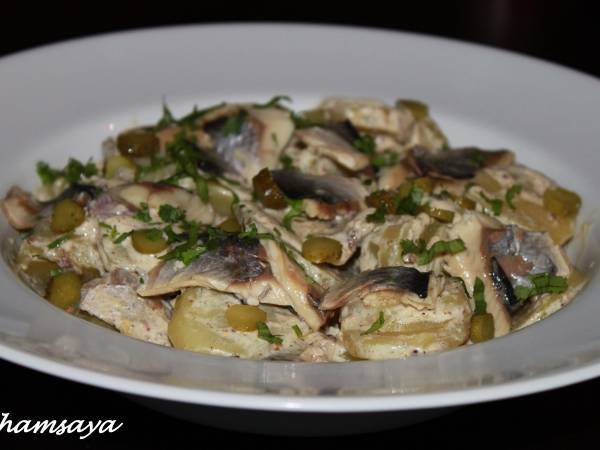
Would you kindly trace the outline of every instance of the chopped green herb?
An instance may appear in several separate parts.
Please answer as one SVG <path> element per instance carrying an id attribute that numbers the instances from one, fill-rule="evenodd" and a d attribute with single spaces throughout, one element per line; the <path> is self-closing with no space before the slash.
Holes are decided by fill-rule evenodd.
<path id="1" fill-rule="evenodd" d="M 291 225 L 293 219 L 303 214 L 303 199 L 287 199 L 289 206 L 288 210 L 284 216 L 282 222 L 283 226 L 288 230 L 292 230 Z"/>
<path id="2" fill-rule="evenodd" d="M 205 180 L 198 172 L 197 166 L 198 162 L 201 158 L 202 153 L 194 142 L 187 139 L 185 133 L 181 132 L 176 135 L 174 140 L 167 145 L 167 154 L 173 159 L 177 166 L 177 170 L 176 175 L 181 177 L 181 175 L 188 176 L 194 179 L 196 186 L 196 190 L 198 195 L 204 203 L 208 202 L 208 187 Z"/>
<path id="3" fill-rule="evenodd" d="M 42 183 L 42 184 L 46 185 L 51 184 L 57 179 L 61 176 L 61 171 L 51 168 L 46 162 L 40 161 L 36 164 L 36 170 L 39 177 Z"/>
<path id="4" fill-rule="evenodd" d="M 139 204 L 141 209 L 133 216 L 136 220 L 138 220 L 147 223 L 151 222 L 151 217 L 149 213 L 149 208 L 147 203 L 143 202 Z"/>
<path id="5" fill-rule="evenodd" d="M 266 323 L 262 321 L 258 321 L 256 325 L 257 325 L 258 337 L 272 344 L 282 344 L 283 340 L 277 336 L 272 334 Z"/>
<path id="6" fill-rule="evenodd" d="M 364 134 L 358 138 L 353 141 L 353 146 L 362 153 L 369 155 L 374 155 L 376 147 L 375 141 L 372 136 Z"/>
<path id="7" fill-rule="evenodd" d="M 112 226 L 108 224 L 103 222 L 99 222 L 99 226 L 104 229 L 108 230 L 108 233 L 102 235 L 108 237 L 112 240 L 116 238 L 118 233 L 117 229 L 115 225 L 112 225 Z"/>
<path id="8" fill-rule="evenodd" d="M 217 104 L 201 110 L 198 110 L 196 105 L 191 112 L 177 121 L 178 124 L 184 127 L 193 128 L 197 120 L 208 113 L 222 107 L 226 104 L 223 102 L 218 104 Z"/>
<path id="9" fill-rule="evenodd" d="M 64 170 L 64 176 L 67 181 L 71 183 L 75 183 L 79 181 L 82 176 L 88 178 L 96 174 L 97 174 L 97 168 L 95 164 L 90 160 L 85 165 L 76 159 L 70 158 L 67 165 Z"/>
<path id="10" fill-rule="evenodd" d="M 385 152 L 378 154 L 373 155 L 371 158 L 371 163 L 374 167 L 378 168 L 392 166 L 398 163 L 399 156 L 397 153 L 390 151 L 385 151 Z"/>
<path id="11" fill-rule="evenodd" d="M 301 329 L 300 328 L 297 324 L 295 324 L 291 327 L 298 338 L 302 338 L 303 334 Z"/>
<path id="12" fill-rule="evenodd" d="M 445 254 L 455 254 L 464 251 L 466 248 L 463 240 L 459 238 L 456 239 L 446 241 L 442 240 L 435 242 L 429 249 L 425 250 L 425 240 L 420 239 L 415 242 L 408 240 L 401 240 L 401 246 L 403 251 L 402 255 L 411 254 L 416 254 L 416 265 L 424 265 L 428 264 L 437 256 Z"/>
<path id="13" fill-rule="evenodd" d="M 36 168 L 37 173 L 43 184 L 50 184 L 60 177 L 64 177 L 69 183 L 76 183 L 80 181 L 82 176 L 88 178 L 97 174 L 97 167 L 91 160 L 84 164 L 77 160 L 70 157 L 66 166 L 61 170 L 51 168 L 48 164 L 42 161 L 37 163 Z"/>
<path id="14" fill-rule="evenodd" d="M 293 160 L 289 155 L 283 154 L 282 154 L 279 159 L 284 169 L 289 169 L 293 168 Z"/>
<path id="15" fill-rule="evenodd" d="M 519 184 L 515 184 L 510 188 L 506 191 L 505 198 L 506 202 L 510 208 L 514 210 L 516 208 L 515 207 L 513 203 L 514 196 L 520 193 L 521 193 L 523 186 Z"/>
<path id="16" fill-rule="evenodd" d="M 380 311 L 377 320 L 372 323 L 370 327 L 366 331 L 361 333 L 361 335 L 365 335 L 370 334 L 382 328 L 385 322 L 384 314 L 383 311 Z"/>
<path id="17" fill-rule="evenodd" d="M 497 216 L 501 214 L 502 210 L 502 201 L 498 199 L 495 199 L 487 197 L 484 192 L 480 192 L 480 196 L 489 204 L 490 208 L 495 216 Z"/>
<path id="18" fill-rule="evenodd" d="M 226 120 L 221 130 L 222 135 L 227 136 L 233 134 L 239 134 L 246 120 L 247 114 L 245 111 L 243 111 L 235 115 L 229 116 Z"/>
<path id="19" fill-rule="evenodd" d="M 292 99 L 289 96 L 285 95 L 277 95 L 273 97 L 267 102 L 262 104 L 254 104 L 253 106 L 256 108 L 260 109 L 272 107 L 277 107 L 281 108 L 280 102 L 284 101 L 292 103 Z"/>
<path id="20" fill-rule="evenodd" d="M 50 277 L 52 278 L 58 275 L 62 272 L 62 269 L 58 268 L 53 268 L 55 269 L 51 269 L 49 275 L 50 273 Z"/>
<path id="21" fill-rule="evenodd" d="M 159 208 L 158 214 L 162 221 L 168 223 L 176 223 L 185 220 L 186 213 L 183 209 L 167 204 L 162 204 Z"/>
<path id="22" fill-rule="evenodd" d="M 402 255 L 411 254 L 419 254 L 425 252 L 426 248 L 426 243 L 424 239 L 419 239 L 415 242 L 404 238 L 401 242 L 402 251 Z"/>
<path id="23" fill-rule="evenodd" d="M 69 239 L 73 236 L 73 232 L 69 232 L 59 237 L 55 240 L 48 244 L 47 247 L 49 249 L 54 249 L 60 246 L 64 242 Z"/>
<path id="24" fill-rule="evenodd" d="M 523 302 L 533 296 L 549 293 L 553 294 L 558 293 L 562 293 L 566 291 L 568 287 L 567 278 L 560 276 L 555 276 L 548 273 L 543 273 L 531 275 L 527 279 L 533 284 L 530 286 L 518 285 L 512 290 L 519 301 Z"/>
<path id="25" fill-rule="evenodd" d="M 366 216 L 366 221 L 370 223 L 384 223 L 385 221 L 385 207 L 381 206 L 380 206 L 376 208 L 375 212 L 372 213 Z"/>
<path id="26" fill-rule="evenodd" d="M 162 111 L 162 117 L 154 127 L 157 132 L 171 125 L 176 124 L 176 120 L 165 102 L 163 100 Z"/>
<path id="27" fill-rule="evenodd" d="M 132 234 L 132 231 L 128 231 L 130 232 L 125 232 L 120 235 L 115 239 L 112 241 L 116 244 L 120 244 L 121 243 L 128 237 Z"/>
<path id="28" fill-rule="evenodd" d="M 248 226 L 248 229 L 238 234 L 239 239 L 259 239 L 257 240 L 264 239 L 274 239 L 273 235 L 269 233 L 258 233 L 257 226 L 253 223 Z"/>
<path id="29" fill-rule="evenodd" d="M 167 242 L 170 244 L 177 242 L 185 241 L 185 238 L 180 234 L 175 233 L 171 225 L 167 225 L 163 230 L 163 231 L 167 238 Z"/>
<path id="30" fill-rule="evenodd" d="M 422 199 L 424 195 L 424 191 L 420 188 L 416 186 L 413 186 L 410 191 L 408 196 L 401 198 L 397 199 L 396 214 L 402 214 L 415 215 L 418 211 L 418 207 L 420 206 Z"/>
<path id="31" fill-rule="evenodd" d="M 485 300 L 484 291 L 485 287 L 483 281 L 478 277 L 477 277 L 474 284 L 473 293 L 473 297 L 475 304 L 475 309 L 474 314 L 482 314 L 486 313 L 487 305 Z"/>

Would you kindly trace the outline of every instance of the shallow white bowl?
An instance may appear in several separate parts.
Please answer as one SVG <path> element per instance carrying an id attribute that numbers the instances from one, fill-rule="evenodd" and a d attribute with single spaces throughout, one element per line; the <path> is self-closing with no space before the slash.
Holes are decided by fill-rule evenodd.
<path id="1" fill-rule="evenodd" d="M 70 154 L 82 158 L 99 155 L 100 140 L 122 128 L 157 120 L 164 97 L 178 116 L 191 109 L 193 104 L 205 105 L 224 100 L 266 100 L 274 94 L 291 94 L 296 108 L 309 106 L 326 94 L 377 97 L 391 102 L 400 96 L 426 100 L 453 144 L 513 148 L 521 161 L 544 171 L 584 197 L 583 217 L 593 224 L 600 156 L 597 128 L 600 115 L 600 83 L 594 78 L 544 62 L 483 47 L 417 35 L 351 28 L 263 24 L 183 27 L 114 34 L 44 47 L 0 60 L 0 191 L 16 183 L 30 187 L 35 183 L 34 164 L 39 158 L 61 165 Z M 207 356 L 165 348 L 128 338 L 68 315 L 40 299 L 19 282 L 6 264 L 0 265 L 0 356 L 16 363 L 65 378 L 130 394 L 173 414 L 221 426 L 259 431 L 319 433 L 361 431 L 399 425 L 439 413 L 443 408 L 537 392 L 591 378 L 600 374 L 599 282 L 591 269 L 599 253 L 597 228 L 592 226 L 586 240 L 574 243 L 579 265 L 590 273 L 591 283 L 572 305 L 532 327 L 493 341 L 440 354 L 400 360 L 323 364 L 248 361 Z M 279 420 L 257 420 L 269 412 L 360 413 L 343 417 L 342 429 L 315 415 L 271 415 Z M 299 425 L 303 420 L 312 421 L 308 428 Z"/>

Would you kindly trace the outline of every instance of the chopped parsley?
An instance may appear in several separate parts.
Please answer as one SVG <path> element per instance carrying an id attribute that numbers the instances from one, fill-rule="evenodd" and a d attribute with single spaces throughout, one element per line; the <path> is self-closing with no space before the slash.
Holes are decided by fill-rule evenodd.
<path id="1" fill-rule="evenodd" d="M 479 315 L 477 314 L 482 314 L 486 313 L 487 305 L 485 300 L 484 291 L 485 287 L 483 281 L 478 277 L 476 277 L 473 290 L 473 297 L 475 304 L 475 309 L 474 314 Z"/>
<path id="2" fill-rule="evenodd" d="M 480 196 L 487 202 L 494 215 L 497 216 L 501 214 L 502 210 L 503 203 L 502 200 L 487 197 L 484 192 L 480 192 Z"/>
<path id="3" fill-rule="evenodd" d="M 116 244 L 120 244 L 121 243 L 133 233 L 133 231 L 129 231 L 121 234 L 112 241 Z"/>
<path id="4" fill-rule="evenodd" d="M 256 323 L 258 335 L 258 338 L 262 339 L 272 344 L 282 344 L 283 340 L 278 336 L 272 334 L 266 323 L 262 321 L 259 321 Z"/>
<path id="5" fill-rule="evenodd" d="M 226 136 L 234 134 L 238 134 L 240 133 L 245 122 L 247 117 L 247 114 L 244 110 L 239 113 L 228 117 L 222 127 L 221 132 L 223 136 Z"/>
<path id="6" fill-rule="evenodd" d="M 147 223 L 151 222 L 151 217 L 149 213 L 149 207 L 147 203 L 143 202 L 141 203 L 140 204 L 140 209 L 133 217 L 137 220 Z"/>
<path id="7" fill-rule="evenodd" d="M 42 183 L 42 184 L 46 185 L 51 184 L 57 179 L 61 176 L 61 171 L 51 168 L 46 162 L 40 161 L 36 165 L 36 171 Z"/>
<path id="8" fill-rule="evenodd" d="M 366 221 L 370 223 L 384 223 L 385 221 L 385 211 L 386 213 L 385 207 L 381 206 L 378 206 L 374 212 L 366 216 Z"/>
<path id="9" fill-rule="evenodd" d="M 441 240 L 436 242 L 427 250 L 425 240 L 420 239 L 415 242 L 406 239 L 401 241 L 401 246 L 403 251 L 402 255 L 411 254 L 416 255 L 416 265 L 424 265 L 428 264 L 437 256 L 445 254 L 456 254 L 465 250 L 466 248 L 463 240 L 459 238 L 445 241 Z"/>
<path id="10" fill-rule="evenodd" d="M 287 199 L 289 206 L 288 210 L 284 216 L 282 222 L 283 226 L 288 230 L 292 231 L 291 224 L 292 220 L 298 216 L 302 215 L 303 211 L 303 199 Z"/>
<path id="11" fill-rule="evenodd" d="M 392 166 L 398 162 L 399 156 L 397 153 L 390 151 L 385 151 L 385 152 L 371 156 L 371 163 L 374 167 L 379 168 L 383 167 Z"/>
<path id="12" fill-rule="evenodd" d="M 197 169 L 198 161 L 202 158 L 202 153 L 194 142 L 188 140 L 183 132 L 176 135 L 173 141 L 168 144 L 166 149 L 167 153 L 173 160 L 177 167 L 176 175 L 179 177 L 188 176 L 192 178 L 196 185 L 196 191 L 201 200 L 205 203 L 208 202 L 208 185 L 206 179 L 199 174 Z"/>
<path id="13" fill-rule="evenodd" d="M 514 197 L 518 194 L 521 193 L 523 186 L 519 184 L 515 184 L 506 191 L 505 198 L 506 202 L 510 208 L 514 210 L 515 208 L 513 201 Z"/>
<path id="14" fill-rule="evenodd" d="M 67 240 L 71 238 L 73 236 L 73 232 L 69 232 L 59 237 L 47 245 L 48 250 L 49 249 L 54 249 L 58 247 Z"/>
<path id="15" fill-rule="evenodd" d="M 184 127 L 193 128 L 197 120 L 206 114 L 212 111 L 224 106 L 226 104 L 224 102 L 199 110 L 195 105 L 192 112 L 181 118 L 177 121 L 178 125 Z"/>
<path id="16" fill-rule="evenodd" d="M 168 204 L 162 204 L 159 208 L 158 214 L 162 221 L 166 223 L 176 223 L 185 220 L 186 212 L 182 208 L 174 207 Z"/>
<path id="17" fill-rule="evenodd" d="M 279 159 L 284 169 L 289 169 L 293 168 L 293 160 L 289 155 L 283 154 L 282 154 Z"/>
<path id="18" fill-rule="evenodd" d="M 380 311 L 378 317 L 365 332 L 362 332 L 361 335 L 365 335 L 370 334 L 377 331 L 382 328 L 385 322 L 384 313 L 383 311 Z"/>
<path id="19" fill-rule="evenodd" d="M 519 301 L 523 302 L 533 296 L 549 293 L 553 294 L 558 293 L 562 293 L 566 291 L 568 286 L 566 277 L 550 275 L 549 273 L 538 274 L 530 275 L 527 279 L 531 282 L 531 286 L 518 285 L 512 290 Z"/>
<path id="20" fill-rule="evenodd" d="M 162 111 L 162 117 L 154 127 L 155 131 L 159 131 L 172 125 L 177 123 L 177 121 L 174 117 L 167 105 L 163 100 Z"/>
<path id="21" fill-rule="evenodd" d="M 282 106 L 279 104 L 283 101 L 292 103 L 292 98 L 286 95 L 277 95 L 273 97 L 270 100 L 265 103 L 261 104 L 253 104 L 254 108 L 262 109 L 266 108 L 275 107 L 281 108 Z"/>
<path id="22" fill-rule="evenodd" d="M 50 167 L 46 162 L 40 161 L 36 164 L 36 171 L 42 183 L 46 185 L 51 184 L 56 180 L 61 177 L 70 183 L 76 183 L 80 181 L 82 177 L 88 178 L 97 174 L 97 167 L 91 160 L 84 164 L 76 159 L 70 158 L 66 166 L 61 170 Z"/>
<path id="23" fill-rule="evenodd" d="M 300 328 L 297 324 L 294 324 L 292 327 L 292 329 L 298 338 L 302 338 L 303 336 L 302 330 Z"/>
<path id="24" fill-rule="evenodd" d="M 107 230 L 107 233 L 103 234 L 103 236 L 108 237 L 112 240 L 113 240 L 117 237 L 118 233 L 117 229 L 115 225 L 110 225 L 104 222 L 99 222 L 99 226 L 104 229 Z"/>
<path id="25" fill-rule="evenodd" d="M 416 186 L 412 186 L 407 196 L 399 198 L 397 198 L 396 214 L 404 214 L 413 215 L 417 214 L 419 205 L 420 206 L 424 193 L 422 189 Z"/>
<path id="26" fill-rule="evenodd" d="M 53 268 L 55 269 L 51 269 L 49 273 L 50 277 L 53 278 L 62 273 L 62 269 L 58 268 Z"/>
<path id="27" fill-rule="evenodd" d="M 274 236 L 269 233 L 259 233 L 255 224 L 251 223 L 246 230 L 238 234 L 239 239 L 269 239 L 273 240 Z"/>
<path id="28" fill-rule="evenodd" d="M 374 140 L 372 136 L 368 135 L 362 135 L 353 141 L 353 146 L 362 153 L 371 156 L 375 154 L 376 145 Z"/>

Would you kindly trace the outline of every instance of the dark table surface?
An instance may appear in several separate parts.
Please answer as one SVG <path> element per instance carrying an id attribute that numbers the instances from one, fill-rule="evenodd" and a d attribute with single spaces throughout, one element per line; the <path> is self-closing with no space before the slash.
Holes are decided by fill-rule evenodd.
<path id="1" fill-rule="evenodd" d="M 246 447 L 280 445 L 345 445 L 352 443 L 364 449 L 379 445 L 388 437 L 404 447 L 432 448 L 441 446 L 494 447 L 517 449 L 537 449 L 596 448 L 600 414 L 592 407 L 600 392 L 600 379 L 536 395 L 466 407 L 434 420 L 400 430 L 343 438 L 323 438 L 289 439 L 247 435 L 213 429 L 177 420 L 139 406 L 120 394 L 59 379 L 0 361 L 0 371 L 3 387 L 0 397 L 0 413 L 9 412 L 13 418 L 119 419 L 125 425 L 114 434 L 95 435 L 84 441 L 69 437 L 0 434 L 1 448 L 34 448 L 56 443 L 63 448 L 147 448 L 188 446 L 192 448 L 201 448 L 211 442 L 222 442 L 225 446 L 238 439 Z M 337 8 L 310 8 L 303 2 L 286 10 L 239 6 L 232 8 L 223 3 L 204 4 L 199 9 L 170 3 L 160 8 L 149 8 L 146 2 L 97 3 L 95 8 L 89 8 L 90 2 L 70 1 L 35 5 L 35 15 L 29 6 L 17 2 L 5 3 L 0 21 L 0 56 L 34 46 L 80 36 L 116 30 L 152 26 L 221 21 L 305 21 L 352 24 L 422 32 L 477 42 L 517 51 L 561 63 L 600 76 L 600 60 L 597 56 L 600 28 L 590 2 L 526 0 L 442 1 L 401 2 L 401 9 L 393 13 L 383 6 L 369 9 L 347 5 Z"/>

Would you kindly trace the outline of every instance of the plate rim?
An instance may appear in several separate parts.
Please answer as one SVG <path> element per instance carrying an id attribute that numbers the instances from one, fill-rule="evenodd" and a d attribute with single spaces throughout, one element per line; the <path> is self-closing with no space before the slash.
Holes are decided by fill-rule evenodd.
<path id="1" fill-rule="evenodd" d="M 57 377 L 97 387 L 111 389 L 119 392 L 164 400 L 205 405 L 256 410 L 308 412 L 375 412 L 438 408 L 456 406 L 503 399 L 546 391 L 591 379 L 600 376 L 600 359 L 576 367 L 553 370 L 543 374 L 492 385 L 414 394 L 383 394 L 338 396 L 322 395 L 300 396 L 276 394 L 255 394 L 168 385 L 155 382 L 133 379 L 125 375 L 112 375 L 43 357 L 0 343 L 0 357 L 10 362 Z M 408 36 L 440 44 L 449 44 L 459 47 L 501 54 L 528 64 L 541 65 L 552 71 L 559 70 L 567 74 L 598 85 L 599 78 L 586 72 L 536 57 L 468 41 L 440 36 L 372 27 L 334 24 L 291 22 L 220 22 L 205 24 L 188 24 L 140 28 L 101 33 L 54 42 L 6 54 L 0 58 L 0 67 L 23 58 L 35 58 L 37 54 L 83 44 L 91 41 L 115 39 L 159 32 L 166 33 L 184 29 L 225 29 L 277 28 L 290 27 L 309 30 L 315 28 L 351 32 L 382 34 L 399 37 Z"/>

